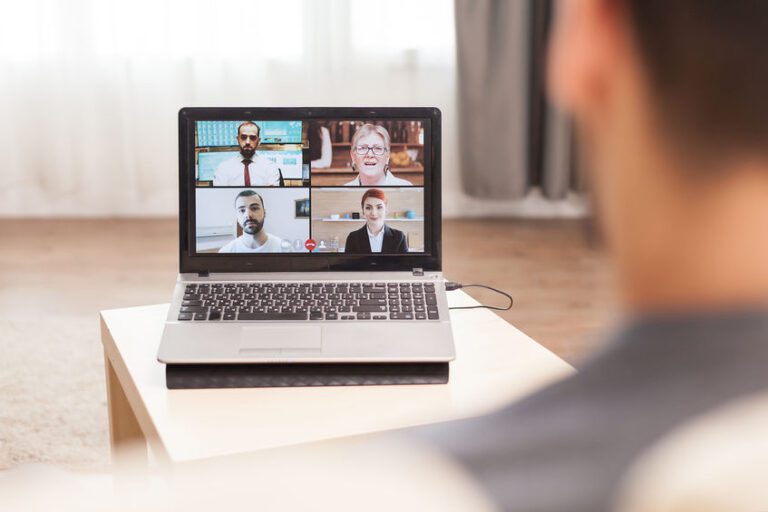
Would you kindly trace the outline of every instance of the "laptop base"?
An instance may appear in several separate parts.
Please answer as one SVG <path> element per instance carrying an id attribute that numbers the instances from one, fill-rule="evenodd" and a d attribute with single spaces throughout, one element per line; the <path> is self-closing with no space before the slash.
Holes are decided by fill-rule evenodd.
<path id="1" fill-rule="evenodd" d="M 446 384 L 449 379 L 449 363 L 324 363 L 322 364 L 299 363 L 295 364 L 166 364 L 166 385 L 168 389 L 239 388 L 270 387 L 360 386 L 371 385 L 393 385 Z"/>

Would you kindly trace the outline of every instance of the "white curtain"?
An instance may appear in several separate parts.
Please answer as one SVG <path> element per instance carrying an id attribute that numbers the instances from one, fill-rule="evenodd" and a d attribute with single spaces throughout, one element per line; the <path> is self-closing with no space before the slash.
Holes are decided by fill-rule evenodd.
<path id="1" fill-rule="evenodd" d="M 177 110 L 183 106 L 438 106 L 444 111 L 444 173 L 448 188 L 458 184 L 455 114 L 455 42 L 452 0 L 252 0 L 248 2 L 195 0 L 0 0 L 0 216 L 139 216 L 174 215 L 177 210 Z M 453 208 L 448 200 L 446 214 Z"/>

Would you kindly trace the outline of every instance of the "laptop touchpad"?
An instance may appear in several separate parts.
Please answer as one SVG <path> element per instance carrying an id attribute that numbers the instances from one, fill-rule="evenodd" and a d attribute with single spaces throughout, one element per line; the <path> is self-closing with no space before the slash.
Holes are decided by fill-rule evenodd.
<path id="1" fill-rule="evenodd" d="M 322 330 L 320 326 L 245 326 L 241 328 L 240 343 L 240 349 L 275 349 L 300 350 L 313 349 L 320 350 L 322 346 Z"/>

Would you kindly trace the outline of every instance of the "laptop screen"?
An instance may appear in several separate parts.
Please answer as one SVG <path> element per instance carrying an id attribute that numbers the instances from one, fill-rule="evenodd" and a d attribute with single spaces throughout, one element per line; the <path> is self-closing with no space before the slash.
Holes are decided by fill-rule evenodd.
<path id="1" fill-rule="evenodd" d="M 429 250 L 425 244 L 425 228 L 430 222 L 425 191 L 425 168 L 429 168 L 429 119 L 394 118 L 378 119 L 262 119 L 194 120 L 194 206 L 190 213 L 194 223 L 193 251 L 198 256 L 244 255 L 253 256 L 281 253 L 330 256 L 339 255 L 422 255 Z"/>

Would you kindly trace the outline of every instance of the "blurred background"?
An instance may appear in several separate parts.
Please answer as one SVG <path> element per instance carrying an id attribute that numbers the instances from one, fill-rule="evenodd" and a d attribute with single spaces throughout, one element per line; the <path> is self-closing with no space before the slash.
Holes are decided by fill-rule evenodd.
<path id="1" fill-rule="evenodd" d="M 98 310 L 168 302 L 178 268 L 177 187 L 177 112 L 183 106 L 437 106 L 443 112 L 443 159 L 444 269 L 447 279 L 496 286 L 515 296 L 515 307 L 501 316 L 571 363 L 577 361 L 596 343 L 591 333 L 610 319 L 609 274 L 592 227 L 584 174 L 577 164 L 570 124 L 544 100 L 545 41 L 552 14 L 551 0 L 253 0 L 249 2 L 186 0 L 0 0 L 0 319 L 0 468 L 38 460 L 88 467 L 106 462 L 106 418 L 102 362 L 96 321 Z M 500 302 L 494 295 L 467 290 L 484 303 Z"/>
<path id="2" fill-rule="evenodd" d="M 507 2 L 453 0 L 299 0 L 267 1 L 137 0 L 129 3 L 112 0 L 3 0 L 0 21 L 0 119 L 0 144 L 4 185 L 0 199 L 0 215 L 15 217 L 131 217 L 172 216 L 176 214 L 177 110 L 183 106 L 437 106 L 443 111 L 445 216 L 454 217 L 514 214 L 576 216 L 585 214 L 570 176 L 556 177 L 570 158 L 565 124 L 543 106 L 541 87 L 543 37 L 549 17 L 548 2 L 519 0 Z M 541 185 L 551 201 L 534 201 Z"/>

